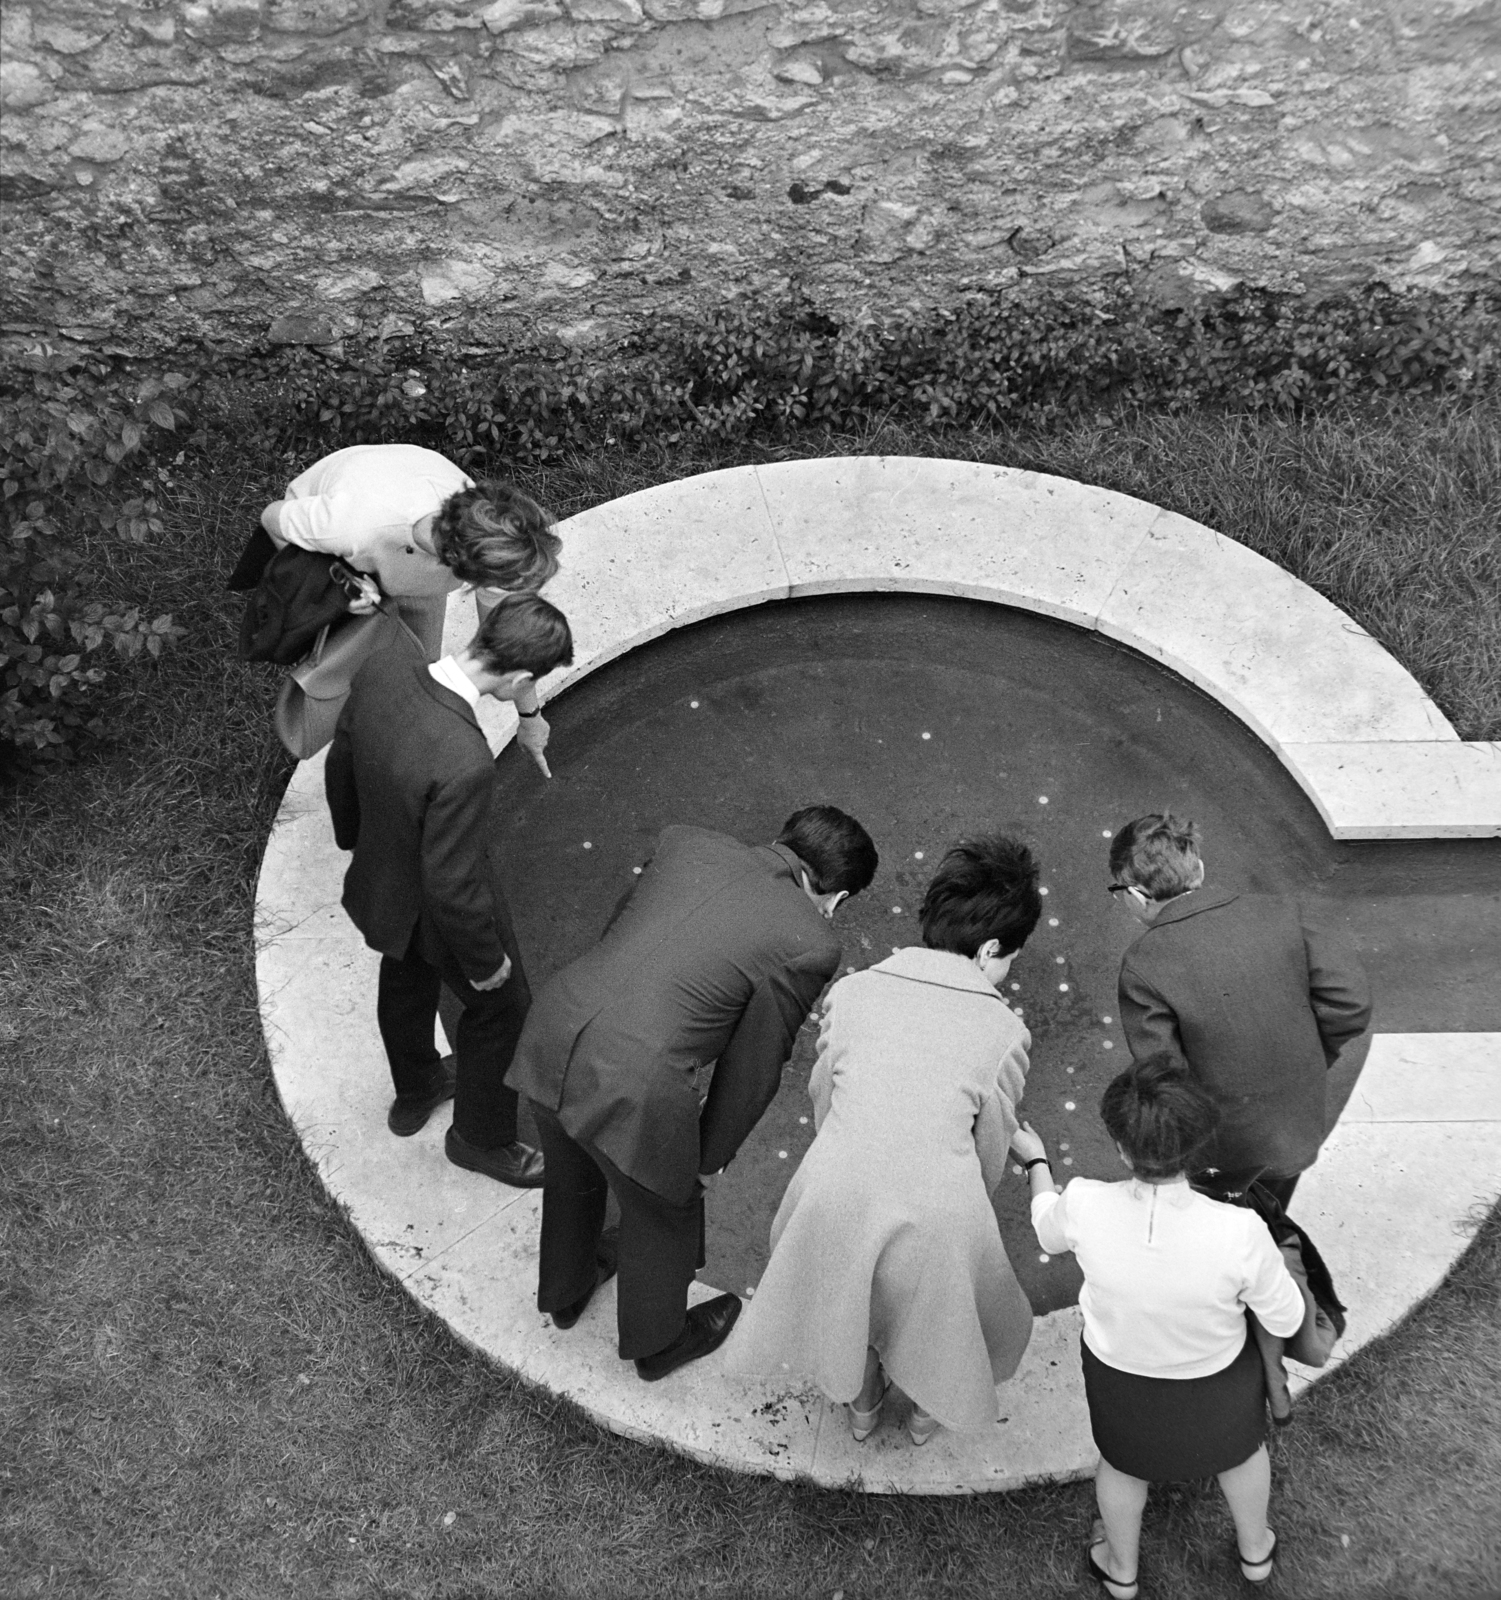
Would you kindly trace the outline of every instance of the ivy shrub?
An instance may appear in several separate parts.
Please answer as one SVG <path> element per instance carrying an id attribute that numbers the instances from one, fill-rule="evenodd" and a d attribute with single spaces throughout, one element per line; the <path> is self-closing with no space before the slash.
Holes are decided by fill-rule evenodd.
<path id="1" fill-rule="evenodd" d="M 152 436 L 172 432 L 188 418 L 180 399 L 190 380 L 176 372 L 131 383 L 102 365 L 70 373 L 36 372 L 24 389 L 0 397 L 0 490 L 4 535 L 0 543 L 0 746 L 31 762 L 71 759 L 85 736 L 99 730 L 89 711 L 90 693 L 105 679 L 104 661 L 156 657 L 182 634 L 169 613 L 148 619 L 138 606 L 101 599 L 98 575 L 88 563 L 89 540 L 100 536 L 142 545 L 162 529 L 154 499 L 139 491 L 138 467 L 148 455 Z"/>
<path id="2" fill-rule="evenodd" d="M 271 474 L 349 444 L 404 440 L 433 447 L 477 474 L 576 452 L 688 443 L 792 449 L 806 432 L 859 434 L 885 418 L 936 430 L 1048 424 L 1122 405 L 1173 412 L 1208 407 L 1282 416 L 1385 396 L 1474 391 L 1494 384 L 1501 365 L 1501 294 L 1400 294 L 1378 287 L 1318 302 L 1253 290 L 1173 309 L 1123 291 L 1095 299 L 1032 289 L 975 297 L 953 307 L 899 318 L 842 323 L 799 297 L 772 305 L 735 301 L 695 321 L 644 331 L 614 349 L 471 349 L 437 335 L 352 345 L 336 354 L 292 346 L 180 359 L 184 371 L 142 375 L 103 362 L 16 375 L 0 396 L 0 462 L 5 536 L 0 545 L 0 746 L 42 761 L 68 758 L 97 726 L 88 705 L 110 662 L 155 657 L 182 633 L 168 614 L 148 620 L 139 605 L 104 594 L 96 541 L 148 542 L 161 526 L 148 488 L 153 451 L 185 421 L 184 394 L 193 389 L 197 430 L 188 448 L 208 456 L 226 446 Z"/>

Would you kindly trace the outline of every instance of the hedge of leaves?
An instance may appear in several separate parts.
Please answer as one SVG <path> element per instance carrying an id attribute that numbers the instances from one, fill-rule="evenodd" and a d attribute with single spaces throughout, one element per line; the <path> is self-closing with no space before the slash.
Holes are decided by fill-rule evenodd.
<path id="1" fill-rule="evenodd" d="M 24 385 L 0 398 L 0 493 L 3 497 L 4 539 L 0 543 L 0 744 L 35 760 L 67 758 L 98 725 L 88 714 L 89 692 L 106 678 L 106 661 L 156 656 L 182 633 L 169 614 L 149 619 L 130 604 L 111 606 L 98 597 L 98 576 L 88 558 L 91 540 L 100 536 L 143 545 L 162 529 L 154 500 L 135 491 L 135 467 L 152 435 L 174 430 L 188 419 L 179 399 L 190 380 L 177 372 L 134 381 L 100 366 L 66 375 L 50 372 L 28 374 Z"/>
<path id="2" fill-rule="evenodd" d="M 1501 361 L 1501 295 L 1398 295 L 1379 287 L 1319 303 L 1250 291 L 1187 309 L 1165 309 L 1123 293 L 1105 301 L 1026 292 L 975 298 L 947 311 L 842 325 L 805 301 L 730 304 L 701 321 L 638 335 L 612 351 L 473 350 L 434 336 L 323 352 L 295 348 L 177 360 L 178 372 L 142 375 L 105 364 L 16 375 L 0 397 L 0 480 L 5 518 L 0 554 L 0 743 L 32 760 L 67 759 L 96 727 L 87 710 L 108 663 L 158 654 L 181 633 L 168 615 L 147 620 L 138 606 L 102 599 L 92 540 L 148 541 L 160 526 L 143 471 L 156 444 L 186 421 L 185 396 L 196 396 L 191 452 L 230 441 L 250 461 L 309 460 L 348 443 L 402 440 L 426 444 L 478 473 L 582 450 L 684 442 L 795 445 L 807 432 L 858 432 L 884 417 L 945 429 L 1047 424 L 1103 407 L 1215 408 L 1288 415 L 1335 403 L 1404 394 L 1467 391 L 1494 384 Z"/>
<path id="3" fill-rule="evenodd" d="M 942 428 L 1016 424 L 1039 426 L 1101 407 L 1219 408 L 1287 414 L 1354 398 L 1471 388 L 1494 381 L 1501 356 L 1501 296 L 1405 297 L 1377 289 L 1319 304 L 1250 292 L 1185 311 L 1166 311 L 1125 295 L 1102 304 L 1042 295 L 976 298 L 954 309 L 903 321 L 842 326 L 804 303 L 727 306 L 694 326 L 638 337 L 606 360 L 589 351 L 485 354 L 419 343 L 367 350 L 334 369 L 312 351 L 252 364 L 296 448 L 307 457 L 340 443 L 404 439 L 430 444 L 470 467 L 646 441 L 788 442 L 807 429 L 852 433 L 885 416 Z"/>

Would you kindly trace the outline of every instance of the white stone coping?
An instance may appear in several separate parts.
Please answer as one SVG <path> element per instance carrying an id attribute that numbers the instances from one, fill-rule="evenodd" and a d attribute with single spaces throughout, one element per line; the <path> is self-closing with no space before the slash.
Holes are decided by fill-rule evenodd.
<path id="1" fill-rule="evenodd" d="M 1110 633 L 1181 672 L 1229 706 L 1281 755 L 1340 838 L 1501 833 L 1494 746 L 1464 746 L 1402 667 L 1330 605 L 1238 544 L 1130 497 L 1004 468 L 872 457 L 728 470 L 639 493 L 572 519 L 563 528 L 568 566 L 550 591 L 574 621 L 578 661 L 550 692 L 670 628 L 760 601 L 805 594 L 880 589 L 963 595 L 1006 602 Z M 605 1426 L 718 1465 L 876 1492 L 973 1493 L 1088 1472 L 1094 1460 L 1078 1367 L 1078 1309 L 1041 1318 L 1019 1373 L 1001 1392 L 1005 1422 L 981 1436 L 941 1432 L 920 1451 L 891 1422 L 856 1447 L 840 1414 L 814 1392 L 723 1376 L 714 1357 L 648 1387 L 614 1353 L 612 1285 L 567 1335 L 534 1310 L 539 1200 L 451 1166 L 442 1153 L 443 1116 L 412 1140 L 392 1140 L 383 1123 L 390 1086 L 373 1014 L 376 960 L 338 908 L 343 865 L 322 803 L 322 757 L 297 769 L 269 839 L 257 891 L 257 967 L 262 1017 L 278 1091 L 307 1152 L 379 1262 L 467 1341 L 528 1379 L 568 1395 Z M 1436 1286 L 1464 1242 L 1460 1224 L 1501 1185 L 1501 1034 L 1379 1036 L 1350 1104 L 1300 1191 L 1298 1206 L 1352 1309 L 1342 1360 Z M 450 642 L 463 642 L 473 613 L 450 608 Z M 496 746 L 511 737 L 514 715 L 486 722 Z"/>
<path id="2" fill-rule="evenodd" d="M 549 694 L 671 628 L 748 605 L 804 595 L 872 590 L 957 595 L 1011 605 L 1103 632 L 1177 671 L 1242 719 L 1283 761 L 1337 839 L 1501 836 L 1501 743 L 1462 743 L 1431 699 L 1383 647 L 1328 600 L 1248 548 L 1191 520 L 1125 495 L 1046 475 L 982 464 L 908 457 L 846 457 L 727 469 L 641 491 L 571 518 L 563 526 L 565 567 L 547 591 L 575 625 L 576 663 L 545 686 Z M 462 643 L 473 612 L 452 608 L 450 643 Z M 503 742 L 510 725 L 497 719 L 491 736 Z"/>

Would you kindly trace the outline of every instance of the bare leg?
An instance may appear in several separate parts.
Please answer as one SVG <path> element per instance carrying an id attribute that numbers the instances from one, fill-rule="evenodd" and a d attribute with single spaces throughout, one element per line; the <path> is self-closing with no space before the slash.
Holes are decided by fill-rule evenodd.
<path id="1" fill-rule="evenodd" d="M 1254 1564 L 1265 1560 L 1272 1550 L 1274 1537 L 1266 1522 L 1270 1488 L 1270 1460 L 1264 1443 L 1245 1462 L 1218 1475 L 1218 1481 L 1227 1501 L 1235 1524 L 1239 1549 L 1242 1558 Z"/>
<path id="2" fill-rule="evenodd" d="M 1095 1560 L 1121 1588 L 1129 1588 L 1135 1583 L 1137 1575 L 1141 1521 L 1149 1490 L 1148 1482 L 1121 1472 L 1102 1459 L 1095 1476 L 1096 1495 L 1103 1525 L 1103 1549 L 1097 1542 L 1092 1551 Z"/>

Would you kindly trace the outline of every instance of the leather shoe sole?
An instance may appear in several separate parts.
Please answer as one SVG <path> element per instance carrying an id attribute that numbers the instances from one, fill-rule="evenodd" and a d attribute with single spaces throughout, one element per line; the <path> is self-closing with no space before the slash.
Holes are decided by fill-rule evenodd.
<path id="1" fill-rule="evenodd" d="M 616 1274 L 617 1268 L 616 1230 L 608 1230 L 601 1237 L 596 1259 L 596 1276 L 594 1284 L 578 1299 L 567 1306 L 549 1313 L 555 1327 L 567 1331 L 576 1325 L 596 1292 Z"/>
<path id="2" fill-rule="evenodd" d="M 397 1096 L 392 1102 L 387 1119 L 390 1132 L 401 1137 L 412 1136 L 423 1128 L 434 1110 L 454 1097 L 456 1082 L 454 1058 L 450 1055 L 442 1058 L 438 1064 L 438 1071 L 442 1074 L 435 1086 L 428 1094 L 419 1096 Z"/>
<path id="3" fill-rule="evenodd" d="M 682 1332 L 670 1345 L 648 1357 L 638 1358 L 635 1363 L 638 1374 L 646 1382 L 658 1381 L 684 1365 L 709 1354 L 723 1344 L 734 1326 L 743 1304 L 736 1295 L 725 1293 L 690 1309 Z"/>
<path id="4" fill-rule="evenodd" d="M 470 1143 L 450 1127 L 445 1137 L 445 1152 L 449 1161 L 460 1167 L 480 1173 L 504 1184 L 520 1188 L 540 1188 L 544 1181 L 544 1160 L 541 1152 L 519 1141 L 493 1149 L 480 1148 Z"/>

